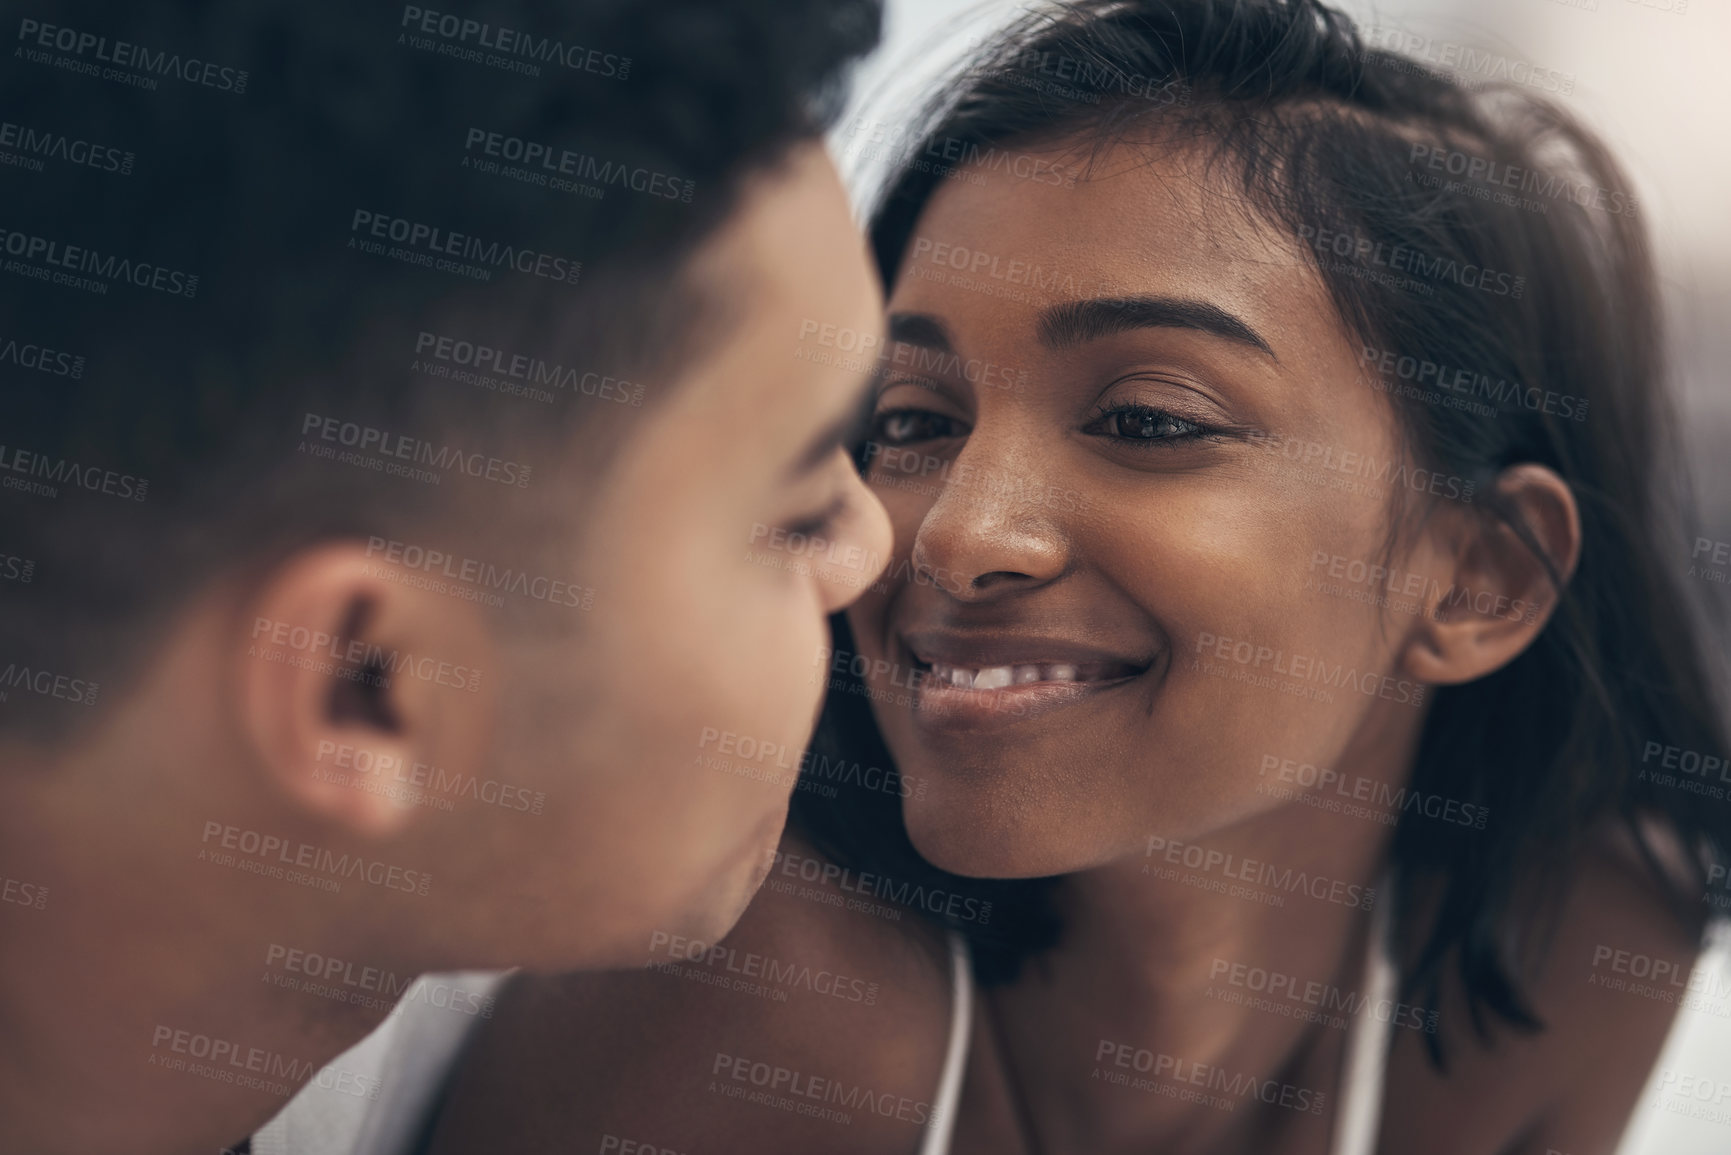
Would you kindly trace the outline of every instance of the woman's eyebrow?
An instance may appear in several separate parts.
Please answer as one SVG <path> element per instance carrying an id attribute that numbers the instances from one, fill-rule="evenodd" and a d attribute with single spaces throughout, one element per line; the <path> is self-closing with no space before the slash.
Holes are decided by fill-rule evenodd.
<path id="1" fill-rule="evenodd" d="M 954 352 L 946 327 L 941 320 L 928 314 L 899 312 L 890 314 L 887 320 L 888 341 L 901 343 L 947 353 Z"/>
<path id="2" fill-rule="evenodd" d="M 1241 318 L 1209 302 L 1161 296 L 1128 296 L 1063 302 L 1044 309 L 1038 323 L 1039 340 L 1049 348 L 1064 349 L 1122 332 L 1148 327 L 1175 327 L 1205 332 L 1256 348 L 1278 362 L 1270 345 Z"/>

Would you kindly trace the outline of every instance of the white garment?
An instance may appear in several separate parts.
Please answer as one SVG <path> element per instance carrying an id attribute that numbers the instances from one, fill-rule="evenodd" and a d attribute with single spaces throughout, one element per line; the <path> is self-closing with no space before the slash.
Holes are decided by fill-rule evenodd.
<path id="1" fill-rule="evenodd" d="M 471 1031 L 481 1020 L 480 1007 L 490 1008 L 498 986 L 510 972 L 463 972 L 421 976 L 407 991 L 378 1029 L 330 1063 L 327 1069 L 360 1078 L 328 1079 L 307 1084 L 251 1140 L 252 1155 L 406 1155 L 419 1137 L 432 1106 Z M 352 1088 L 376 1088 L 377 1098 L 357 1096 Z"/>

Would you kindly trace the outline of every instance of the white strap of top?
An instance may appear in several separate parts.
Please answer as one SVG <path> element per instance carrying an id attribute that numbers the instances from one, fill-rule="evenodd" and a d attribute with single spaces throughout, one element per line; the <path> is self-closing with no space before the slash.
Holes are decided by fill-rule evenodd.
<path id="1" fill-rule="evenodd" d="M 952 931 L 949 936 L 952 977 L 952 1010 L 948 1043 L 944 1066 L 918 1155 L 949 1155 L 966 1065 L 966 1060 L 971 1033 L 971 1016 L 973 995 L 970 959 L 965 937 Z"/>
<path id="2" fill-rule="evenodd" d="M 1374 1010 L 1392 1002 L 1397 992 L 1398 973 L 1389 953 L 1390 887 L 1379 885 L 1369 935 L 1364 1000 L 1350 1026 L 1341 1097 L 1336 1117 L 1337 1122 L 1330 1155 L 1373 1155 L 1376 1147 L 1383 1097 L 1385 1070 L 1393 1019 L 1392 1013 L 1381 1015 Z"/>

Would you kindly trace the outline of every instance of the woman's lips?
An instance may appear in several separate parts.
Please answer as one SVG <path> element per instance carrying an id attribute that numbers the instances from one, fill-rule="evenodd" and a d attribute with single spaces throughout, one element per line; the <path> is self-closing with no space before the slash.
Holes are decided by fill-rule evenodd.
<path id="1" fill-rule="evenodd" d="M 947 688 L 993 690 L 1042 683 L 1085 683 L 1105 681 L 1134 675 L 1137 671 L 1128 663 L 1096 662 L 1025 662 L 971 668 L 935 661 L 922 670 L 924 682 L 936 682 Z"/>
<path id="2" fill-rule="evenodd" d="M 941 729 L 971 730 L 1022 723 L 1065 705 L 1080 702 L 1133 681 L 1152 666 L 1152 662 L 1103 656 L 1085 646 L 1039 642 L 1041 654 L 1030 643 L 1007 639 L 981 639 L 972 644 L 951 639 L 903 640 L 916 671 L 912 704 L 916 724 Z"/>

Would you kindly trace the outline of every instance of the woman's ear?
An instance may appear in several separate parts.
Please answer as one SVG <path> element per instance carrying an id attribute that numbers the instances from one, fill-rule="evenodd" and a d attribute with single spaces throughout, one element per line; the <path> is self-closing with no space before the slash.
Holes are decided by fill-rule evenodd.
<path id="1" fill-rule="evenodd" d="M 386 838 L 404 828 L 418 811 L 408 800 L 432 770 L 473 774 L 488 747 L 498 678 L 489 631 L 473 603 L 456 601 L 391 578 L 387 566 L 357 543 L 331 543 L 292 557 L 272 571 L 235 629 L 239 722 L 274 788 L 317 820 L 363 837 Z"/>
<path id="2" fill-rule="evenodd" d="M 1431 555 L 1432 572 L 1452 574 L 1447 584 L 1436 582 L 1426 596 L 1424 617 L 1410 636 L 1401 660 L 1408 676 L 1433 684 L 1460 684 L 1485 676 L 1512 661 L 1534 641 L 1556 608 L 1559 594 L 1545 563 L 1503 519 L 1477 509 L 1455 507 L 1428 523 L 1422 548 Z M 1491 487 L 1514 522 L 1525 527 L 1566 584 L 1578 564 L 1581 542 L 1579 511 L 1572 490 L 1554 470 L 1528 462 L 1505 469 Z"/>

